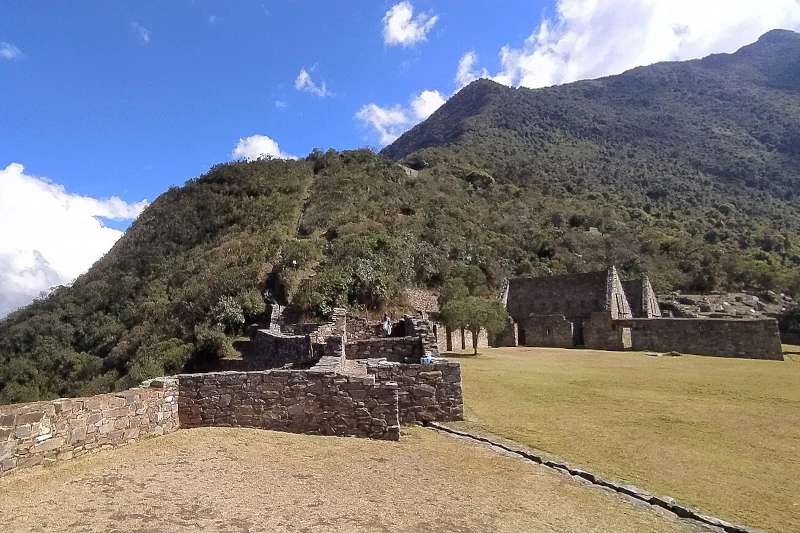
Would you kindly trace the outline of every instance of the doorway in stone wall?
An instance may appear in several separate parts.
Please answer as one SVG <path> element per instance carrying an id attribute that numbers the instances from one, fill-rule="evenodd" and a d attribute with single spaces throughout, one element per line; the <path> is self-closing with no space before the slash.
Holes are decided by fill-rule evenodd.
<path id="1" fill-rule="evenodd" d="M 517 340 L 517 344 L 520 346 L 525 346 L 526 344 L 525 328 L 523 327 L 519 327 L 518 330 L 517 335 L 518 339 Z"/>
<path id="2" fill-rule="evenodd" d="M 573 325 L 573 336 L 572 341 L 573 347 L 579 348 L 583 348 L 585 344 L 584 337 L 584 327 L 582 322 L 576 321 Z"/>

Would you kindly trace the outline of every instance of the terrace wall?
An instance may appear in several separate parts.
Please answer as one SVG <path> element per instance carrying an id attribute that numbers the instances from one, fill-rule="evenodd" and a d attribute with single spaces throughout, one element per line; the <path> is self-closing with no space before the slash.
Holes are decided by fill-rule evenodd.
<path id="1" fill-rule="evenodd" d="M 0 475 L 19 469 L 66 460 L 100 450 L 120 446 L 143 438 L 165 434 L 178 429 L 178 381 L 173 378 L 161 378 L 144 383 L 141 387 L 118 393 L 78 398 L 0 406 Z"/>
<path id="2" fill-rule="evenodd" d="M 756 320 L 726 319 L 663 319 L 638 319 L 614 321 L 612 327 L 616 330 L 623 328 L 630 328 L 633 349 L 645 351 L 674 351 L 691 354 L 725 357 L 780 360 L 784 360 L 777 323 L 774 319 Z"/>
<path id="3" fill-rule="evenodd" d="M 384 337 L 348 342 L 345 347 L 345 358 L 352 360 L 384 358 L 388 361 L 406 363 L 419 362 L 423 354 L 423 346 L 419 337 Z"/>
<path id="4" fill-rule="evenodd" d="M 410 364 L 384 363 L 368 364 L 367 369 L 368 374 L 374 375 L 378 382 L 394 382 L 398 384 L 398 397 L 399 419 L 401 423 L 413 423 L 427 421 L 454 421 L 463 420 L 463 402 L 460 363 L 437 361 L 430 364 Z"/>
<path id="5" fill-rule="evenodd" d="M 219 426 L 248 427 L 309 434 L 365 437 L 388 440 L 399 440 L 398 411 L 398 384 L 389 382 L 377 383 L 373 376 L 351 377 L 324 372 L 275 370 L 260 372 L 232 372 L 180 375 L 179 415 L 181 427 Z"/>

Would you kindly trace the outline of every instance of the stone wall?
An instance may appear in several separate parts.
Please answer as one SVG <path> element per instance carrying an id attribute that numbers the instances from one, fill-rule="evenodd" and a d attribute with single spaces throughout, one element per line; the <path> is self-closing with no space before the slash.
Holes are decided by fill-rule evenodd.
<path id="1" fill-rule="evenodd" d="M 549 315 L 545 316 L 530 316 L 519 324 L 519 344 L 528 346 L 566 348 L 570 348 L 574 346 L 573 337 L 573 323 L 565 318 L 563 315 Z"/>
<path id="2" fill-rule="evenodd" d="M 147 437 L 161 435 L 178 429 L 178 384 L 175 378 L 162 378 L 145 383 L 140 387 L 118 393 L 79 398 L 0 406 L 0 475 L 11 471 L 73 458 L 103 449 L 119 446 Z"/>
<path id="3" fill-rule="evenodd" d="M 560 314 L 569 317 L 589 316 L 593 312 L 606 310 L 608 273 L 604 271 L 590 273 L 529 278 L 514 278 L 509 280 L 507 307 L 509 313 L 515 321 L 520 322 L 532 314 L 539 315 L 551 315 Z"/>
<path id="4" fill-rule="evenodd" d="M 589 320 L 584 323 L 584 344 L 586 348 L 596 350 L 614 350 L 619 351 L 632 348 L 631 330 L 630 326 L 623 325 L 615 327 L 616 322 L 612 320 L 610 314 L 605 312 L 593 313 Z"/>
<path id="5" fill-rule="evenodd" d="M 518 324 L 509 315 L 506 327 L 492 339 L 491 344 L 494 347 L 514 347 L 518 346 Z"/>
<path id="6" fill-rule="evenodd" d="M 432 321 L 415 317 L 406 316 L 404 320 L 405 324 L 405 336 L 418 337 L 422 345 L 422 352 L 432 357 L 439 357 L 439 351 Z"/>
<path id="7" fill-rule="evenodd" d="M 396 382 L 399 386 L 398 395 L 399 419 L 401 423 L 412 423 L 428 421 L 456 421 L 463 420 L 463 403 L 460 364 L 441 360 L 437 360 L 430 364 L 410 364 L 384 363 L 368 364 L 367 373 L 375 376 L 378 381 Z"/>
<path id="8" fill-rule="evenodd" d="M 248 368 L 259 369 L 279 368 L 286 365 L 311 365 L 318 357 L 314 352 L 310 335 L 290 335 L 268 330 L 258 330 L 250 342 L 250 347 L 243 357 L 247 360 Z"/>
<path id="9" fill-rule="evenodd" d="M 371 323 L 365 319 L 357 317 L 348 316 L 346 325 L 347 339 L 348 342 L 359 340 L 369 339 L 383 337 L 385 336 L 380 323 Z"/>
<path id="10" fill-rule="evenodd" d="M 606 301 L 607 303 L 606 310 L 610 311 L 612 319 L 625 319 L 634 318 L 630 306 L 627 300 L 622 284 L 615 267 L 611 267 L 608 272 L 607 279 L 607 296 Z"/>
<path id="11" fill-rule="evenodd" d="M 657 297 L 648 277 L 644 276 L 641 281 L 642 285 L 642 305 L 643 309 L 642 318 L 661 318 L 662 314 L 660 308 Z"/>
<path id="12" fill-rule="evenodd" d="M 345 309 L 339 308 L 335 308 L 332 313 L 331 320 L 320 325 L 316 330 L 311 333 L 312 339 L 315 342 L 324 343 L 326 338 L 332 336 L 341 336 L 345 335 L 346 327 L 346 313 Z"/>
<path id="13" fill-rule="evenodd" d="M 183 375 L 178 376 L 180 386 L 179 409 L 181 427 L 220 426 L 248 427 L 309 434 L 364 437 L 388 440 L 399 440 L 398 409 L 398 384 L 388 381 L 377 384 L 374 376 L 351 377 L 324 372 L 275 370 L 271 371 L 242 373 L 231 372 Z"/>
<path id="14" fill-rule="evenodd" d="M 345 357 L 350 360 L 385 358 L 392 362 L 419 362 L 424 353 L 422 344 L 419 337 L 385 337 L 348 342 L 345 347 Z"/>
<path id="15" fill-rule="evenodd" d="M 663 319 L 638 319 L 614 321 L 612 327 L 616 331 L 624 331 L 624 327 L 630 329 L 632 344 L 634 350 L 663 352 L 670 351 L 691 354 L 725 357 L 784 360 L 777 323 L 774 319 L 756 320 L 726 319 Z"/>

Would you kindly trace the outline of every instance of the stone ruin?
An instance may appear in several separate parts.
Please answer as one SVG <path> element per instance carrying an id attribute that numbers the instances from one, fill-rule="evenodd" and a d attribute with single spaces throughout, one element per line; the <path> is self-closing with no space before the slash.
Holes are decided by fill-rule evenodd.
<path id="1" fill-rule="evenodd" d="M 772 318 L 750 320 L 711 318 L 674 318 L 662 316 L 658 301 L 648 278 L 622 282 L 615 267 L 605 271 L 556 276 L 511 278 L 502 284 L 499 296 L 505 303 L 510 316 L 508 327 L 494 339 L 493 346 L 533 346 L 567 348 L 580 347 L 601 350 L 629 350 L 663 352 L 677 352 L 710 356 L 784 360 L 777 321 Z"/>
<path id="2" fill-rule="evenodd" d="M 397 337 L 372 336 L 372 325 L 353 322 L 350 331 L 361 331 L 350 339 L 344 310 L 336 310 L 331 320 L 321 324 L 271 324 L 268 328 L 257 331 L 242 360 L 223 361 L 221 371 L 173 376 L 147 381 L 136 389 L 91 397 L 0 406 L 0 475 L 20 469 L 61 461 L 185 428 L 208 426 L 247 427 L 317 435 L 360 437 L 387 440 L 399 440 L 401 424 L 464 420 L 460 364 L 440 358 L 430 322 L 409 316 L 396 324 Z M 422 362 L 423 355 L 430 357 L 430 362 Z"/>

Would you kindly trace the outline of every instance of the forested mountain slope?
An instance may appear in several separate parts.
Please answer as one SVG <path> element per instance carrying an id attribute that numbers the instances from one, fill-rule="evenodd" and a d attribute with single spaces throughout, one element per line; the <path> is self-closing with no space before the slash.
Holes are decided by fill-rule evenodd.
<path id="1" fill-rule="evenodd" d="M 486 80 L 476 81 L 378 156 L 368 150 L 313 152 L 305 160 L 237 162 L 220 165 L 182 187 L 169 189 L 144 211 L 113 249 L 78 280 L 0 321 L 0 404 L 123 389 L 147 378 L 199 367 L 231 350 L 230 340 L 263 314 L 268 297 L 292 304 L 305 315 L 322 315 L 339 305 L 360 309 L 404 308 L 403 288 L 411 286 L 439 287 L 448 277 L 461 276 L 489 291 L 504 276 L 588 271 L 616 264 L 625 278 L 648 273 L 659 290 L 745 288 L 800 292 L 800 213 L 798 206 L 800 143 L 800 36 L 779 31 L 732 55 L 641 68 L 619 76 L 534 91 L 508 88 Z M 411 174 L 387 157 L 399 159 L 423 170 Z"/>
<path id="2" fill-rule="evenodd" d="M 603 233 L 617 233 L 621 222 L 626 228 L 638 227 L 652 235 L 670 235 L 679 242 L 659 238 L 628 243 L 638 256 L 649 256 L 648 247 L 681 246 L 688 254 L 676 270 L 693 276 L 678 283 L 706 290 L 733 284 L 795 286 L 800 250 L 797 243 L 800 226 L 800 35 L 790 31 L 774 31 L 734 54 L 719 54 L 700 60 L 640 67 L 622 75 L 536 90 L 510 88 L 482 79 L 463 89 L 429 118 L 384 149 L 382 155 L 417 165 L 423 159 L 428 165 L 462 169 L 467 177 L 477 169 L 487 172 L 494 180 L 534 188 L 554 200 L 547 204 L 557 210 L 559 204 L 579 199 L 612 206 L 618 216 L 567 211 L 550 221 L 555 228 L 595 226 Z M 583 248 L 556 241 L 556 248 L 583 254 Z M 725 267 L 730 260 L 744 263 L 739 267 Z M 719 254 L 735 254 L 737 258 L 724 258 Z"/>

